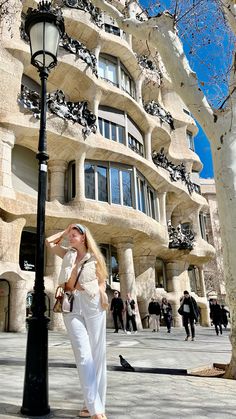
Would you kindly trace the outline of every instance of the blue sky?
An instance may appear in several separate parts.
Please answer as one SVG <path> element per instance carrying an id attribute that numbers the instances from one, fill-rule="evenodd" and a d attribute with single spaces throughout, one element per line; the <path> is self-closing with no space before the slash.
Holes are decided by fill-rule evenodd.
<path id="1" fill-rule="evenodd" d="M 227 95 L 228 89 L 227 85 L 228 71 L 231 62 L 233 42 L 227 30 L 224 22 L 222 13 L 218 11 L 216 0 L 182 0 L 178 2 L 181 8 L 179 15 L 181 18 L 178 27 L 180 37 L 183 43 L 185 52 L 192 68 L 197 74 L 202 89 L 210 103 L 217 109 Z M 204 166 L 200 174 L 202 178 L 214 177 L 210 143 L 198 123 L 199 132 L 195 138 L 195 151 L 199 156 Z M 169 10 L 173 13 L 176 4 L 176 0 L 164 0 L 160 1 L 154 0 L 141 0 L 142 7 L 147 7 L 151 4 L 155 5 L 152 10 L 148 9 L 150 15 L 154 15 L 165 10 Z M 198 7 L 193 8 L 193 4 Z M 190 14 L 185 12 L 190 10 Z"/>

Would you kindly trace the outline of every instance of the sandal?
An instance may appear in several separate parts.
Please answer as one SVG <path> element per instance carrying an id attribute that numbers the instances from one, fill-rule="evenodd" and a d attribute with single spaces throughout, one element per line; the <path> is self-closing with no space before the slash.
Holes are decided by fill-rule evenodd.
<path id="1" fill-rule="evenodd" d="M 88 408 L 82 408 L 79 413 L 78 416 L 81 418 L 90 418 L 91 416 L 88 410 L 86 409 Z"/>

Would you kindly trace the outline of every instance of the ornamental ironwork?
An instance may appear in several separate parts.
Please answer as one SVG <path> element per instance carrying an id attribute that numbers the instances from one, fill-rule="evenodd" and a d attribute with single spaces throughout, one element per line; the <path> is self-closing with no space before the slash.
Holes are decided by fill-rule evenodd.
<path id="1" fill-rule="evenodd" d="M 59 46 L 63 48 L 67 51 L 68 51 L 84 61 L 92 70 L 94 74 L 98 77 L 97 66 L 97 61 L 96 56 L 89 51 L 85 46 L 85 45 L 69 36 L 66 32 L 63 37 L 60 41 Z"/>
<path id="2" fill-rule="evenodd" d="M 156 116 L 160 118 L 161 122 L 165 122 L 169 124 L 171 129 L 174 130 L 174 121 L 172 115 L 167 111 L 163 108 L 161 107 L 159 103 L 153 100 L 149 102 L 148 101 L 145 105 L 144 103 L 144 108 L 146 112 L 154 116 Z"/>
<path id="3" fill-rule="evenodd" d="M 78 102 L 66 101 L 64 92 L 62 90 L 58 90 L 47 94 L 47 107 L 50 112 L 54 114 L 63 119 L 72 121 L 74 123 L 78 123 L 83 126 L 82 132 L 85 138 L 92 132 L 96 133 L 97 129 L 96 120 L 96 116 L 88 109 L 87 102 L 85 101 Z M 21 105 L 32 112 L 35 118 L 38 119 L 40 118 L 40 95 L 36 92 L 27 88 L 26 86 L 22 85 L 21 89 L 21 93 L 18 100 Z"/>
<path id="4" fill-rule="evenodd" d="M 144 55 L 136 57 L 138 58 L 138 62 L 143 68 L 153 71 L 157 71 L 157 67 L 156 66 L 153 62 L 153 61 L 148 58 L 148 56 Z"/>
<path id="5" fill-rule="evenodd" d="M 102 14 L 100 13 L 100 9 L 96 7 L 88 0 L 62 0 L 62 4 L 67 7 L 82 10 L 89 13 L 91 17 L 91 20 L 100 28 L 102 27 L 103 23 Z"/>
<path id="6" fill-rule="evenodd" d="M 97 61 L 96 56 L 89 51 L 84 44 L 71 37 L 66 33 L 65 32 L 63 36 L 60 40 L 59 47 L 60 47 L 73 54 L 77 57 L 85 62 L 91 69 L 94 74 L 98 77 L 97 66 Z M 20 35 L 23 40 L 28 43 L 29 43 L 29 38 L 25 31 L 25 23 L 24 25 L 25 16 L 26 15 L 22 14 L 22 20 L 20 28 Z"/>
<path id="7" fill-rule="evenodd" d="M 190 228 L 187 231 L 183 232 L 181 228 L 181 225 L 177 226 L 176 228 L 172 226 L 170 220 L 168 223 L 169 244 L 170 249 L 188 250 L 192 250 L 194 245 L 194 234 Z"/>
<path id="8" fill-rule="evenodd" d="M 152 155 L 152 159 L 155 165 L 163 168 L 169 172 L 170 180 L 172 181 L 176 181 L 180 180 L 184 182 L 186 184 L 189 194 L 192 194 L 194 190 L 195 191 L 196 191 L 196 187 L 194 183 L 191 181 L 190 177 L 190 173 L 188 173 L 184 164 L 182 163 L 178 165 L 176 165 L 169 160 L 168 159 L 164 153 L 164 148 L 161 148 L 160 152 L 154 151 Z"/>

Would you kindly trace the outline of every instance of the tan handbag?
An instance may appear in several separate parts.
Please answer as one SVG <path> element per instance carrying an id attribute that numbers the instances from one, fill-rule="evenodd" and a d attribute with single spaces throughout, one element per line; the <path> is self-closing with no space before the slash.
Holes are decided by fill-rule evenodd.
<path id="1" fill-rule="evenodd" d="M 73 291 L 65 291 L 63 287 L 64 286 L 59 285 L 56 290 L 55 295 L 56 302 L 55 303 L 53 308 L 53 312 L 56 313 L 67 313 L 72 312 L 73 308 L 73 305 L 74 295 Z M 86 262 L 85 261 L 83 265 L 82 265 L 78 275 L 75 282 L 74 287 L 75 288 L 76 286 L 82 271 Z"/>

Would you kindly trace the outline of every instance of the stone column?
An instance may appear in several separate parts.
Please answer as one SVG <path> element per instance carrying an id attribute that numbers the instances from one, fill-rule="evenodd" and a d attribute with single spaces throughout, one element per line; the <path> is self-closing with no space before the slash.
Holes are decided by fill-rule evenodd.
<path id="1" fill-rule="evenodd" d="M 180 299 L 185 289 L 189 290 L 190 286 L 188 272 L 188 265 L 183 261 L 175 261 L 171 262 L 166 263 L 167 286 L 168 293 L 167 298 L 170 298 L 172 306 L 173 314 L 173 322 L 174 326 L 182 326 L 182 317 L 178 313 L 178 309 L 180 305 Z"/>
<path id="2" fill-rule="evenodd" d="M 149 324 L 148 319 L 148 307 L 150 300 L 150 298 L 155 296 L 156 289 L 155 284 L 155 270 L 156 256 L 152 255 L 147 256 L 140 256 L 134 258 L 135 269 L 136 279 L 136 292 L 138 303 L 141 320 L 144 328 L 148 328 Z"/>
<path id="3" fill-rule="evenodd" d="M 65 330 L 64 322 L 63 319 L 62 314 L 58 313 L 54 313 L 52 310 L 55 302 L 55 292 L 58 285 L 58 279 L 61 267 L 62 259 L 56 255 L 51 252 L 50 249 L 46 248 L 46 261 L 45 276 L 46 274 L 45 281 L 45 287 L 48 295 L 50 299 L 50 309 L 51 307 L 50 316 L 50 320 L 49 326 L 50 330 L 55 330 L 59 331 L 61 330 Z M 60 230 L 47 230 L 46 237 L 48 237 L 58 232 Z"/>
<path id="4" fill-rule="evenodd" d="M 159 210 L 160 220 L 159 220 L 162 225 L 167 226 L 166 211 L 166 192 L 161 192 L 163 193 L 157 193 L 158 198 L 159 202 Z"/>
<path id="5" fill-rule="evenodd" d="M 74 201 L 74 202 L 81 201 L 85 199 L 85 188 L 84 181 L 85 183 L 84 172 L 84 165 L 86 154 L 85 150 L 83 153 L 81 150 L 81 153 L 79 157 L 76 161 L 76 195 Z"/>
<path id="6" fill-rule="evenodd" d="M 121 298 L 122 298 L 124 302 L 127 298 L 127 293 L 130 293 L 132 297 L 136 302 L 136 306 L 137 310 L 136 319 L 138 328 L 142 328 L 140 316 L 138 308 L 137 300 L 136 296 L 135 275 L 133 259 L 133 240 L 129 237 L 123 237 L 113 241 L 115 246 L 116 246 L 119 266 L 120 290 L 121 294 Z"/>
<path id="7" fill-rule="evenodd" d="M 135 85 L 136 89 L 136 99 L 139 104 L 139 105 L 143 106 L 142 95 L 142 86 L 144 79 L 143 75 L 141 75 L 136 81 Z"/>
<path id="8" fill-rule="evenodd" d="M 14 198 L 15 194 L 12 185 L 12 149 L 14 145 L 15 141 L 15 137 L 14 133 L 4 128 L 0 127 L 0 195 L 5 197 Z"/>
<path id="9" fill-rule="evenodd" d="M 16 265 L 15 268 L 8 268 L 8 270 L 16 270 L 19 266 L 19 253 L 21 238 L 22 231 L 25 224 L 25 218 L 19 218 L 15 220 L 10 222 L 6 222 L 0 218 L 0 258 L 1 262 L 0 271 L 1 273 L 3 267 L 3 263 L 12 264 Z"/>
<path id="10" fill-rule="evenodd" d="M 50 173 L 50 201 L 57 200 L 62 203 L 66 202 L 65 201 L 65 174 L 67 167 L 68 166 L 66 161 L 58 159 L 59 160 L 49 160 L 48 166 Z"/>
<path id="11" fill-rule="evenodd" d="M 12 332 L 21 332 L 25 331 L 26 327 L 26 295 L 27 297 L 26 283 L 23 279 L 14 273 L 14 279 L 11 281 L 10 279 L 10 313 L 9 320 L 10 318 L 9 331 Z"/>
<path id="12" fill-rule="evenodd" d="M 152 139 L 152 131 L 150 128 L 145 134 L 144 140 L 145 146 L 145 156 L 148 161 L 152 162 L 152 143 L 151 145 Z"/>

